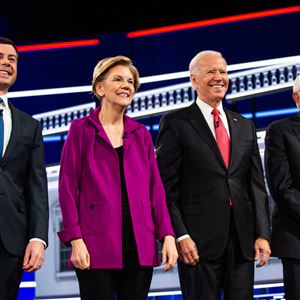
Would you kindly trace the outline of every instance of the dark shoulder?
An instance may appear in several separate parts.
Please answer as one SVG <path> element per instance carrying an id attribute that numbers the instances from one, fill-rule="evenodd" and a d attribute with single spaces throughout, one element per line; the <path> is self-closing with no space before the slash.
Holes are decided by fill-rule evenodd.
<path id="1" fill-rule="evenodd" d="M 252 124 L 254 122 L 250 119 L 249 119 L 238 113 L 230 110 L 224 109 L 224 110 L 228 117 L 232 118 L 234 121 L 238 120 L 236 121 L 243 122 L 251 124 L 250 123 Z"/>
<path id="2" fill-rule="evenodd" d="M 32 116 L 25 112 L 17 108 L 11 104 L 9 104 L 13 120 L 16 121 L 21 124 L 24 129 L 29 132 L 32 131 L 36 131 L 39 125 L 40 125 L 40 121 L 36 119 L 35 120 Z"/>
<path id="3" fill-rule="evenodd" d="M 31 122 L 35 123 L 40 122 L 32 117 L 32 116 L 25 112 L 10 104 L 10 109 L 12 114 L 18 118 L 21 119 Z"/>
<path id="4" fill-rule="evenodd" d="M 189 106 L 184 108 L 176 109 L 166 113 L 162 116 L 163 119 L 168 120 L 185 119 L 188 115 L 190 111 L 194 109 L 194 104 L 193 104 Z"/>
<path id="5" fill-rule="evenodd" d="M 281 130 L 286 129 L 290 127 L 294 124 L 299 123 L 299 127 L 300 125 L 300 119 L 299 115 L 295 115 L 297 116 L 294 116 L 278 120 L 274 121 L 268 125 L 267 130 L 274 129 L 272 128 Z"/>

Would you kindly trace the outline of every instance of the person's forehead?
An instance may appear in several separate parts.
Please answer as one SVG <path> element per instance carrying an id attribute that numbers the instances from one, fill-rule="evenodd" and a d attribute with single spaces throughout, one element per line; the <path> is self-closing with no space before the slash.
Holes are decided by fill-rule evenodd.
<path id="1" fill-rule="evenodd" d="M 122 76 L 126 75 L 127 76 L 132 77 L 132 73 L 129 67 L 127 66 L 121 65 L 117 65 L 113 67 L 108 71 L 108 74 L 113 75 L 117 75 Z"/>
<path id="2" fill-rule="evenodd" d="M 13 46 L 9 44 L 1 44 L 0 42 L 0 52 L 3 53 L 10 55 L 18 56 L 17 55 L 17 53 Z"/>

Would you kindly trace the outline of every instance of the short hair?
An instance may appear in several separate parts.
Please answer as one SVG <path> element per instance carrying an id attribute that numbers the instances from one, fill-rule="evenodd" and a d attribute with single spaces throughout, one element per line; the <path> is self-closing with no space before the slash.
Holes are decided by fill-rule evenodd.
<path id="1" fill-rule="evenodd" d="M 295 93 L 300 92 L 300 74 L 298 75 L 297 76 L 294 81 L 293 88 L 293 92 Z"/>
<path id="2" fill-rule="evenodd" d="M 4 37 L 0 37 L 0 44 L 7 44 L 12 46 L 15 50 L 17 54 L 17 58 L 19 55 L 19 53 L 16 45 L 13 41 L 8 38 Z"/>
<path id="3" fill-rule="evenodd" d="M 108 57 L 99 61 L 95 67 L 93 73 L 92 86 L 92 90 L 95 96 L 96 95 L 101 101 L 101 97 L 97 94 L 96 89 L 96 84 L 104 80 L 107 73 L 114 67 L 118 65 L 120 65 L 127 66 L 130 70 L 132 74 L 134 79 L 134 83 L 133 83 L 135 91 L 136 92 L 140 86 L 139 75 L 139 73 L 137 69 L 133 64 L 132 60 L 129 58 L 125 56 L 117 55 L 119 56 L 112 57 Z"/>
<path id="4" fill-rule="evenodd" d="M 215 55 L 219 56 L 223 59 L 227 66 L 227 63 L 225 59 L 220 52 L 212 50 L 205 50 L 200 52 L 191 60 L 191 61 L 189 65 L 189 70 L 190 74 L 191 74 L 195 73 L 198 67 L 199 62 L 203 59 L 203 57 L 207 56 L 208 55 Z"/>

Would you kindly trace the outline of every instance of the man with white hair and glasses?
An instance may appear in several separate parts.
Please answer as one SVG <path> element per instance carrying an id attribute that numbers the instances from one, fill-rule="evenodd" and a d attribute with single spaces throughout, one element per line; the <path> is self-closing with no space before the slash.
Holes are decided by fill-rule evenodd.
<path id="1" fill-rule="evenodd" d="M 298 114 L 272 123 L 268 126 L 265 141 L 266 146 L 265 151 L 265 164 L 268 184 L 272 196 L 275 202 L 275 206 L 272 217 L 272 235 L 271 239 L 272 255 L 281 259 L 283 268 L 283 274 L 285 294 L 285 300 L 291 300 L 300 299 L 300 112 Z M 292 97 L 296 105 L 300 110 L 300 75 L 298 75 L 294 81 Z"/>

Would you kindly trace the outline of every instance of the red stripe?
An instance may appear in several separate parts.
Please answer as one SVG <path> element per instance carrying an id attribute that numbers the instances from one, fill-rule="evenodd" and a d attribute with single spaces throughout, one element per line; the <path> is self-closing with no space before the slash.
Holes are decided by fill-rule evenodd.
<path id="1" fill-rule="evenodd" d="M 267 17 L 280 15 L 284 14 L 300 12 L 300 6 L 294 6 L 292 7 L 269 10 L 258 12 L 249 13 L 237 15 L 218 18 L 207 20 L 193 22 L 162 27 L 149 29 L 130 32 L 127 35 L 128 38 L 132 38 L 145 36 L 176 31 L 197 28 L 220 24 L 229 23 L 254 19 Z"/>
<path id="2" fill-rule="evenodd" d="M 17 46 L 18 51 L 21 52 L 34 51 L 47 50 L 60 49 L 77 47 L 90 46 L 94 46 L 99 44 L 101 40 L 97 39 L 91 39 L 87 40 L 82 40 L 72 41 L 62 42 L 48 43 L 31 45 Z"/>

